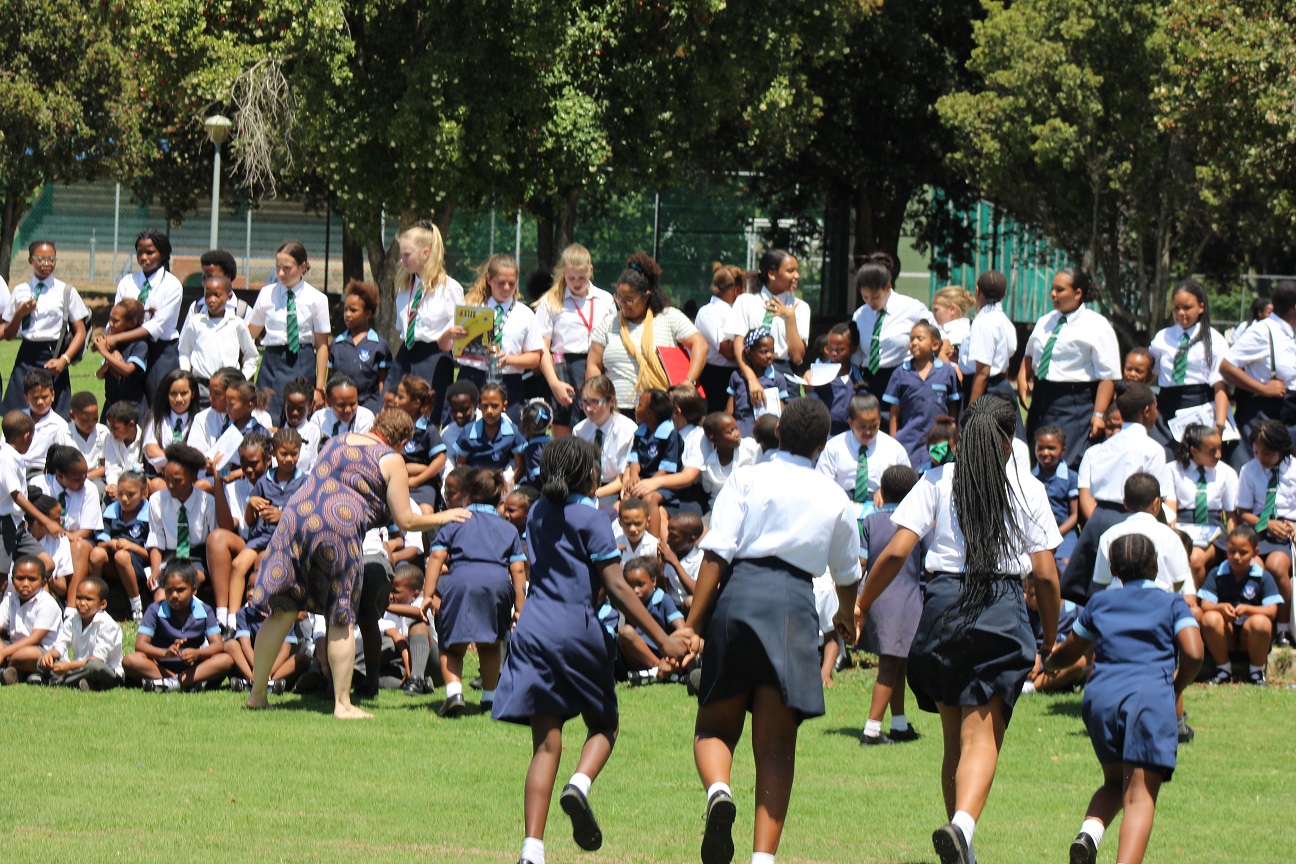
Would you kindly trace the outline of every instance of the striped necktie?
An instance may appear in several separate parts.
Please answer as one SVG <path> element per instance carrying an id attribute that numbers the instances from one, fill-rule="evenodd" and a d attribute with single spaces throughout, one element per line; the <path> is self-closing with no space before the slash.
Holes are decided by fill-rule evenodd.
<path id="1" fill-rule="evenodd" d="M 287 351 L 294 355 L 299 353 L 301 345 L 300 340 L 297 305 L 294 291 L 286 288 L 287 295 L 286 340 Z"/>
<path id="2" fill-rule="evenodd" d="M 151 292 L 151 283 L 148 277 L 146 277 L 139 291 L 137 298 L 142 305 L 146 305 Z"/>
<path id="3" fill-rule="evenodd" d="M 878 312 L 873 329 L 869 350 L 868 367 L 871 374 L 876 374 L 880 368 L 880 339 L 886 310 L 884 309 Z"/>
<path id="4" fill-rule="evenodd" d="M 1194 524 L 1203 525 L 1208 524 L 1209 515 L 1208 510 L 1207 485 L 1206 470 L 1203 465 L 1199 467 L 1194 510 Z"/>
<path id="5" fill-rule="evenodd" d="M 172 443 L 177 443 L 183 440 L 183 421 L 180 419 L 176 419 L 173 424 L 172 437 Z"/>
<path id="6" fill-rule="evenodd" d="M 1191 335 L 1185 330 L 1180 340 L 1174 357 L 1172 377 L 1174 385 L 1183 385 L 1186 380 L 1189 347 L 1191 342 Z"/>
<path id="7" fill-rule="evenodd" d="M 1276 508 L 1276 502 L 1279 480 L 1279 470 L 1276 466 L 1270 473 L 1270 478 L 1266 490 L 1265 503 L 1255 527 L 1256 532 L 1261 534 L 1266 531 Z"/>
<path id="8" fill-rule="evenodd" d="M 58 494 L 58 500 L 61 510 L 60 525 L 65 528 L 67 527 L 68 508 L 67 507 L 67 494 L 65 489 Z"/>
<path id="9" fill-rule="evenodd" d="M 47 290 L 44 282 L 39 282 L 35 287 L 32 299 L 38 302 L 43 293 Z M 24 317 L 20 325 L 23 330 L 30 329 L 33 316 L 30 314 Z"/>
<path id="10" fill-rule="evenodd" d="M 332 437 L 336 437 L 339 433 L 343 422 L 339 419 L 335 419 L 332 432 Z"/>
<path id="11" fill-rule="evenodd" d="M 494 320 L 492 340 L 494 345 L 498 348 L 502 345 L 504 326 L 506 315 L 504 307 L 497 305 L 494 309 Z"/>
<path id="12" fill-rule="evenodd" d="M 177 517 L 176 538 L 176 557 L 182 559 L 190 559 L 191 551 L 189 523 L 186 506 L 182 503 L 179 508 Z"/>
<path id="13" fill-rule="evenodd" d="M 1050 334 L 1041 354 L 1035 376 L 1039 380 L 1046 380 L 1050 366 L 1051 358 L 1059 332 L 1067 322 L 1067 316 L 1062 313 Z"/>
<path id="14" fill-rule="evenodd" d="M 868 499 L 869 475 L 867 448 L 861 444 L 859 451 L 856 471 L 853 500 L 857 503 L 865 503 Z"/>
<path id="15" fill-rule="evenodd" d="M 423 296 L 423 286 L 421 278 L 415 277 L 415 289 L 413 293 L 407 310 L 408 320 L 404 336 L 404 341 L 406 349 L 412 349 L 415 342 L 415 332 L 417 315 Z"/>
<path id="16" fill-rule="evenodd" d="M 775 316 L 775 312 L 772 307 L 767 309 L 763 317 L 762 326 L 766 327 L 770 326 Z"/>

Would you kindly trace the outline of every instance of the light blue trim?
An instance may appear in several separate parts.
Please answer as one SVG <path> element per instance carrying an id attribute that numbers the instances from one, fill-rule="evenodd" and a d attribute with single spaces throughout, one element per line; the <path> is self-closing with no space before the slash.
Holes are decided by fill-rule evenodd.
<path id="1" fill-rule="evenodd" d="M 889 394 L 884 394 L 881 401 L 891 404 L 898 404 L 900 400 L 896 396 Z"/>
<path id="2" fill-rule="evenodd" d="M 599 554 L 595 554 L 591 555 L 591 560 L 598 562 L 618 559 L 622 556 L 619 551 L 612 551 L 614 552 Z"/>
<path id="3" fill-rule="evenodd" d="M 653 433 L 653 438 L 660 440 L 668 440 L 672 434 L 676 431 L 672 420 L 667 420 L 660 423 Z"/>
<path id="4" fill-rule="evenodd" d="M 1091 632 L 1078 621 L 1072 625 L 1072 632 L 1078 636 L 1089 641 L 1095 641 L 1097 634 Z"/>
<path id="5" fill-rule="evenodd" d="M 659 470 L 669 473 L 678 473 L 678 463 L 663 461 L 659 463 Z"/>
<path id="6" fill-rule="evenodd" d="M 1280 605 L 1282 601 L 1281 595 L 1276 594 L 1274 595 L 1270 595 L 1262 600 L 1260 605 L 1264 606 L 1273 605 Z"/>
<path id="7" fill-rule="evenodd" d="M 668 624 L 672 623 L 677 620 L 680 620 L 684 618 L 683 614 L 676 610 L 674 614 L 667 616 L 667 622 Z"/>
<path id="8" fill-rule="evenodd" d="M 510 556 L 508 560 L 510 564 L 513 563 L 524 562 L 528 559 L 525 554 L 515 554 Z"/>
<path id="9" fill-rule="evenodd" d="M 447 451 L 447 447 L 443 444 L 439 444 L 428 452 L 428 454 L 430 457 L 438 455 Z"/>
<path id="10" fill-rule="evenodd" d="M 1197 594 L 1198 600 L 1214 603 L 1218 603 L 1218 596 L 1213 592 L 1203 589 L 1198 589 Z"/>
<path id="11" fill-rule="evenodd" d="M 151 639 L 155 634 L 155 629 L 141 625 L 137 631 L 139 634 L 149 636 Z"/>
<path id="12" fill-rule="evenodd" d="M 591 497 L 578 494 L 572 494 L 567 497 L 566 502 L 568 504 L 576 503 L 585 505 L 593 509 L 598 509 L 597 501 Z"/>
<path id="13" fill-rule="evenodd" d="M 137 357 L 130 357 L 127 362 L 136 365 L 142 371 L 146 370 L 147 366 L 147 362 L 146 359 Z"/>
<path id="14" fill-rule="evenodd" d="M 488 504 L 478 503 L 467 505 L 466 509 L 471 512 L 488 512 L 492 514 L 498 515 L 498 512 L 494 506 Z"/>
<path id="15" fill-rule="evenodd" d="M 191 616 L 198 620 L 204 620 L 208 617 L 202 603 L 195 594 L 191 598 Z M 158 616 L 165 619 L 169 619 L 171 611 L 169 603 L 164 600 L 159 605 Z"/>
<path id="16" fill-rule="evenodd" d="M 414 424 L 415 429 L 420 429 L 427 430 L 429 423 L 429 419 L 426 415 L 418 419 Z"/>
<path id="17" fill-rule="evenodd" d="M 656 588 L 648 601 L 647 606 L 655 606 L 661 603 L 665 597 L 664 591 L 660 588 Z"/>
<path id="18" fill-rule="evenodd" d="M 1175 622 L 1174 629 L 1175 635 L 1188 628 L 1199 629 L 1199 626 L 1194 618 L 1189 617 L 1179 619 Z"/>
<path id="19" fill-rule="evenodd" d="M 428 552 L 437 551 L 448 551 L 448 547 L 444 545 L 440 544 L 435 544 L 428 548 Z"/>
<path id="20" fill-rule="evenodd" d="M 212 627 L 207 630 L 205 635 L 209 638 L 216 635 L 220 635 L 221 629 L 219 625 L 217 625 Z"/>

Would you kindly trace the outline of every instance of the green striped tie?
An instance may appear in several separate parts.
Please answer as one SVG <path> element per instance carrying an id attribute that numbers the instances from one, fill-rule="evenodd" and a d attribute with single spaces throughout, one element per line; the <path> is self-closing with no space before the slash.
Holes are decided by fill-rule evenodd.
<path id="1" fill-rule="evenodd" d="M 67 527 L 67 519 L 68 515 L 67 502 L 67 495 L 66 491 L 61 491 L 58 496 L 58 500 L 61 510 L 60 525 L 65 528 Z"/>
<path id="2" fill-rule="evenodd" d="M 1196 486 L 1196 494 L 1194 512 L 1194 524 L 1203 525 L 1208 524 L 1209 515 L 1208 511 L 1207 486 L 1206 470 L 1203 466 L 1199 466 L 1199 474 Z"/>
<path id="3" fill-rule="evenodd" d="M 46 286 L 44 282 L 39 282 L 35 287 L 33 299 L 38 302 L 41 296 L 46 290 Z M 20 325 L 22 329 L 30 329 L 32 322 L 32 314 L 24 317 Z"/>
<path id="4" fill-rule="evenodd" d="M 865 503 L 868 499 L 869 475 L 867 448 L 861 444 L 858 456 L 853 498 L 856 503 Z"/>
<path id="5" fill-rule="evenodd" d="M 1187 367 L 1189 347 L 1191 340 L 1190 334 L 1186 330 L 1181 338 L 1175 354 L 1173 366 L 1173 384 L 1182 386 L 1186 380 Z"/>
<path id="6" fill-rule="evenodd" d="M 177 443 L 182 441 L 184 432 L 183 426 L 183 422 L 180 418 L 174 421 L 172 433 L 172 443 Z"/>
<path id="7" fill-rule="evenodd" d="M 1279 469 L 1276 467 L 1271 470 L 1270 479 L 1266 490 L 1265 503 L 1255 527 L 1256 533 L 1262 533 L 1266 531 L 1276 508 L 1276 501 L 1279 479 Z"/>
<path id="8" fill-rule="evenodd" d="M 139 291 L 137 298 L 142 305 L 146 305 L 151 292 L 151 283 L 147 277 L 146 277 Z"/>
<path id="9" fill-rule="evenodd" d="M 1035 376 L 1039 380 L 1046 380 L 1050 365 L 1051 358 L 1058 335 L 1063 326 L 1067 323 L 1067 316 L 1062 313 L 1050 334 L 1041 354 Z"/>
<path id="10" fill-rule="evenodd" d="M 880 340 L 883 323 L 886 310 L 882 309 L 877 315 L 873 329 L 869 350 L 868 367 L 871 374 L 876 374 L 880 368 Z"/>
<path id="11" fill-rule="evenodd" d="M 496 306 L 494 310 L 493 343 L 497 348 L 502 345 L 505 317 L 505 312 L 503 306 Z"/>
<path id="12" fill-rule="evenodd" d="M 404 337 L 404 341 L 406 349 L 412 349 L 415 342 L 415 333 L 417 313 L 423 297 L 423 285 L 421 279 L 415 278 L 415 289 L 412 295 L 407 312 L 408 320 Z"/>
<path id="13" fill-rule="evenodd" d="M 176 557 L 182 559 L 190 559 L 191 551 L 188 517 L 186 507 L 182 503 L 178 512 L 176 534 Z"/>
<path id="14" fill-rule="evenodd" d="M 594 437 L 594 443 L 599 453 L 598 464 L 601 477 L 603 452 L 604 444 L 604 431 L 601 429 L 596 429 Z"/>
<path id="15" fill-rule="evenodd" d="M 288 288 L 287 293 L 286 342 L 288 352 L 295 355 L 299 353 L 301 345 L 300 340 L 297 305 L 294 291 Z"/>
<path id="16" fill-rule="evenodd" d="M 767 309 L 763 317 L 762 326 L 766 327 L 770 326 L 775 316 L 774 308 Z"/>

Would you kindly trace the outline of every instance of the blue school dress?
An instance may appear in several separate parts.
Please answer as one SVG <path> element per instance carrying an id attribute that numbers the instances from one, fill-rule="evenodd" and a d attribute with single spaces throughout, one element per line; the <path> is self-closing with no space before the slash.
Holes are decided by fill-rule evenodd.
<path id="1" fill-rule="evenodd" d="M 1060 527 L 1070 517 L 1070 501 L 1078 498 L 1078 472 L 1068 467 L 1065 462 L 1060 462 L 1052 475 L 1044 476 L 1038 463 L 1031 469 L 1031 473 L 1044 485 L 1055 520 Z M 1060 563 L 1059 570 L 1064 569 L 1066 561 L 1070 558 L 1078 538 L 1077 528 L 1073 528 L 1063 535 L 1063 543 L 1055 552 L 1055 557 Z"/>
<path id="2" fill-rule="evenodd" d="M 264 498 L 273 506 L 283 511 L 292 496 L 305 482 L 306 475 L 296 469 L 292 478 L 285 482 L 278 481 L 275 477 L 275 469 L 271 469 L 261 476 L 252 487 L 251 496 Z M 250 549 L 260 551 L 266 549 L 276 527 L 258 518 L 250 528 L 246 546 Z"/>
<path id="3" fill-rule="evenodd" d="M 524 469 L 524 475 L 515 479 L 515 483 L 535 483 L 540 475 L 540 460 L 544 448 L 553 441 L 552 433 L 547 432 L 542 435 L 527 440 L 522 450 Z"/>
<path id="4" fill-rule="evenodd" d="M 449 571 L 438 580 L 437 588 L 442 600 L 435 622 L 439 641 L 441 645 L 486 644 L 498 642 L 508 634 L 515 594 L 509 572 L 509 564 L 527 560 L 516 528 L 498 514 L 494 506 L 487 504 L 473 504 L 466 508 L 474 514 L 467 522 L 447 524 L 439 530 L 429 551 L 446 551 Z"/>
<path id="5" fill-rule="evenodd" d="M 926 446 L 926 437 L 939 415 L 950 415 L 953 410 L 950 403 L 957 403 L 961 398 L 959 383 L 954 366 L 935 359 L 926 380 L 913 370 L 911 361 L 905 361 L 891 376 L 881 400 L 889 405 L 897 405 L 900 410 L 901 424 L 895 437 L 905 448 L 916 471 L 923 472 L 932 462 Z"/>
<path id="6" fill-rule="evenodd" d="M 118 350 L 124 361 L 137 367 L 136 371 L 128 377 L 119 377 L 110 369 L 104 377 L 104 396 L 101 419 L 105 416 L 109 407 L 120 400 L 138 406 L 140 423 L 146 419 L 149 402 L 146 395 L 146 379 L 148 368 L 149 342 L 145 338 L 119 346 Z"/>
<path id="7" fill-rule="evenodd" d="M 1070 635 L 1083 607 L 1069 600 L 1063 600 L 1059 612 L 1059 619 L 1056 634 L 1056 642 L 1060 644 Z M 1052 650 L 1053 646 L 1044 646 L 1044 633 L 1042 623 L 1038 611 L 1027 607 L 1027 613 L 1035 639 L 1037 653 L 1044 657 Z"/>
<path id="8" fill-rule="evenodd" d="M 447 449 L 438 430 L 428 417 L 422 417 L 414 423 L 413 435 L 402 448 L 402 456 L 407 464 L 427 465 L 439 455 L 445 453 Z M 434 476 L 425 483 L 410 488 L 410 496 L 419 505 L 425 504 L 436 507 L 438 503 L 439 476 Z"/>
<path id="9" fill-rule="evenodd" d="M 671 420 L 665 420 L 651 430 L 648 424 L 640 424 L 636 429 L 632 446 L 628 459 L 628 463 L 638 463 L 640 467 L 640 478 L 644 479 L 652 477 L 661 471 L 674 474 L 680 470 L 683 447 L 682 439 Z M 664 498 L 668 490 L 661 490 Z"/>
<path id="10" fill-rule="evenodd" d="M 860 634 L 859 646 L 879 655 L 907 658 L 922 615 L 923 601 L 922 586 L 924 558 L 931 544 L 930 534 L 920 539 L 902 566 L 899 575 L 877 598 Z M 877 559 L 896 533 L 897 527 L 891 520 L 891 513 L 896 509 L 896 504 L 884 504 L 882 508 L 865 515 L 859 522 L 861 559 L 871 562 Z"/>
<path id="11" fill-rule="evenodd" d="M 672 632 L 672 625 L 674 621 L 685 618 L 672 599 L 662 589 L 658 588 L 653 593 L 645 605 L 646 609 L 666 634 Z M 636 627 L 636 631 L 651 651 L 655 653 L 659 652 L 659 645 L 640 629 Z"/>
<path id="12" fill-rule="evenodd" d="M 492 710 L 492 718 L 527 725 L 533 715 L 550 715 L 566 720 L 584 713 L 593 729 L 613 728 L 618 721 L 614 674 L 615 640 L 600 620 L 594 606 L 601 584 L 598 565 L 621 558 L 609 522 L 590 497 L 572 496 L 561 506 L 542 498 L 532 508 L 527 521 L 534 555 L 529 593 L 513 635 Z"/>
<path id="13" fill-rule="evenodd" d="M 1229 565 L 1226 560 L 1207 575 L 1197 594 L 1199 600 L 1220 603 L 1264 606 L 1281 604 L 1281 594 L 1271 574 L 1262 565 L 1252 564 L 1245 578 L 1240 580 L 1232 575 Z M 1234 626 L 1240 629 L 1250 615 L 1239 615 Z"/>
<path id="14" fill-rule="evenodd" d="M 833 437 L 849 429 L 849 402 L 856 392 L 851 375 L 841 375 L 828 384 L 811 389 L 812 395 L 824 403 L 829 410 L 831 423 L 829 436 Z"/>
<path id="15" fill-rule="evenodd" d="M 380 379 L 392 364 L 392 352 L 386 340 L 371 328 L 358 345 L 351 338 L 349 332 L 344 332 L 336 337 L 330 347 L 328 365 L 330 377 L 337 374 L 344 374 L 350 377 L 356 384 L 359 405 L 367 408 L 376 414 L 381 410 L 383 389 Z"/>
<path id="16" fill-rule="evenodd" d="M 747 380 L 739 370 L 730 375 L 727 391 L 733 398 L 733 416 L 743 437 L 751 437 L 755 421 L 755 410 L 752 402 Z M 781 402 L 788 399 L 789 385 L 785 377 L 771 365 L 758 379 L 763 389 L 777 389 Z"/>
<path id="17" fill-rule="evenodd" d="M 128 519 L 123 517 L 120 504 L 116 501 L 110 502 L 105 508 L 103 514 L 103 528 L 95 537 L 96 544 L 116 539 L 125 539 L 142 547 L 146 547 L 149 530 L 149 504 L 145 498 L 134 517 Z M 147 558 L 131 551 L 131 558 L 138 587 L 143 587 L 148 565 Z"/>
<path id="18" fill-rule="evenodd" d="M 1082 712 L 1097 759 L 1102 765 L 1124 762 L 1160 770 L 1168 782 L 1176 765 L 1177 725 L 1173 684 L 1175 669 L 1175 636 L 1185 628 L 1198 627 L 1183 596 L 1161 590 L 1153 580 L 1140 580 L 1127 583 L 1123 589 L 1101 591 L 1090 600 L 1072 627 L 1075 634 L 1095 643 L 1095 666 L 1084 692 Z"/>
<path id="19" fill-rule="evenodd" d="M 479 419 L 470 424 L 454 443 L 455 466 L 464 465 L 502 470 L 512 462 L 514 454 L 522 451 L 526 443 L 512 420 L 506 415 L 501 415 L 499 428 L 494 437 L 488 437 L 484 427 L 484 421 Z"/>
<path id="20" fill-rule="evenodd" d="M 149 605 L 144 613 L 138 629 L 138 634 L 150 636 L 151 644 L 160 647 L 169 647 L 178 640 L 182 642 L 182 649 L 201 648 L 211 638 L 220 634 L 221 630 L 213 608 L 193 596 L 189 607 L 178 612 L 172 609 L 167 601 L 158 601 Z M 181 657 L 165 657 L 155 661 L 159 667 L 177 674 L 189 667 Z"/>

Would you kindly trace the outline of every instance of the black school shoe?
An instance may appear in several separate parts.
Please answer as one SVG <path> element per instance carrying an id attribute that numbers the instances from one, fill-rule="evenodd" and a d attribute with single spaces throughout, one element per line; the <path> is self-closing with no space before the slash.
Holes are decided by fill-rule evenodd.
<path id="1" fill-rule="evenodd" d="M 431 692 L 426 679 L 424 678 L 412 678 L 401 688 L 404 693 L 409 696 L 418 696 L 425 695 Z"/>
<path id="2" fill-rule="evenodd" d="M 921 736 L 913 726 L 909 725 L 905 730 L 899 731 L 892 729 L 888 736 L 892 742 L 901 743 L 919 740 Z"/>
<path id="3" fill-rule="evenodd" d="M 574 785 L 569 783 L 563 789 L 560 795 L 559 802 L 562 809 L 570 818 L 572 825 L 573 840 L 584 851 L 596 851 L 602 846 L 603 836 L 585 795 Z"/>
<path id="4" fill-rule="evenodd" d="M 1178 725 L 1177 740 L 1179 744 L 1184 744 L 1191 743 L 1195 737 L 1195 731 L 1193 727 L 1187 725 L 1186 720 L 1186 714 L 1178 719 Z"/>
<path id="5" fill-rule="evenodd" d="M 455 718 L 463 714 L 466 709 L 466 702 L 461 694 L 456 694 L 447 698 L 437 710 L 437 716 L 443 718 Z"/>
<path id="6" fill-rule="evenodd" d="M 968 845 L 961 829 L 951 823 L 947 823 L 936 830 L 932 836 L 934 850 L 937 854 L 941 864 L 970 864 L 971 859 Z"/>
<path id="7" fill-rule="evenodd" d="M 1097 846 L 1091 836 L 1085 833 L 1080 832 L 1070 846 L 1069 855 L 1069 864 L 1095 864 L 1097 857 Z"/>
<path id="8" fill-rule="evenodd" d="M 730 864 L 734 854 L 734 847 L 732 837 L 732 827 L 736 817 L 736 807 L 730 794 L 720 790 L 709 798 L 707 806 L 705 830 L 701 848 L 701 864 Z"/>
<path id="9" fill-rule="evenodd" d="M 862 732 L 859 738 L 860 746 L 878 746 L 895 744 L 898 740 L 881 733 L 874 735 L 868 735 Z"/>

